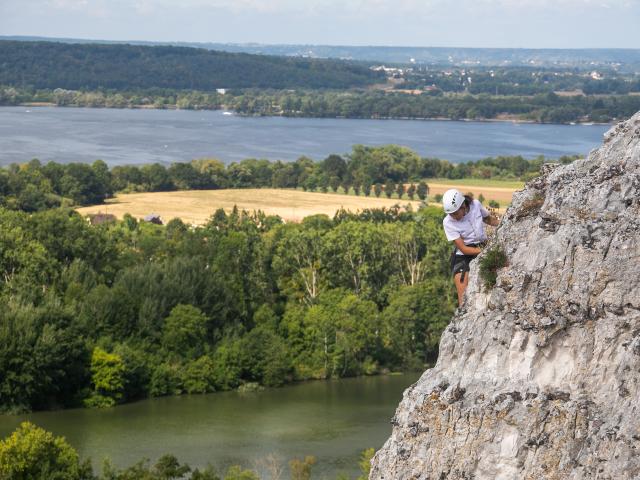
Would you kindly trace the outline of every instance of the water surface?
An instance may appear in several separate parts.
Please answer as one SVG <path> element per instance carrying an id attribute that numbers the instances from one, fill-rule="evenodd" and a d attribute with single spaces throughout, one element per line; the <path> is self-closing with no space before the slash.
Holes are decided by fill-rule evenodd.
<path id="1" fill-rule="evenodd" d="M 357 463 L 360 452 L 369 447 L 380 448 L 391 432 L 390 420 L 402 396 L 403 390 L 418 379 L 418 374 L 399 375 L 310 382 L 248 394 L 229 392 L 195 396 L 171 397 L 147 400 L 103 410 L 79 409 L 14 416 L 0 416 L 0 437 L 5 438 L 25 419 L 59 435 L 64 435 L 83 457 L 91 457 L 95 467 L 100 468 L 103 458 L 108 457 L 119 467 L 128 466 L 145 457 L 155 460 L 164 453 L 172 453 L 192 466 L 204 466 L 208 463 L 225 468 L 233 463 L 254 468 L 269 455 L 275 455 L 286 466 L 288 460 L 314 454 L 318 459 L 313 478 L 334 479 L 340 471 L 355 475 L 358 470 Z"/>
<path id="2" fill-rule="evenodd" d="M 518 154 L 530 158 L 539 155 L 555 158 L 567 154 L 585 154 L 602 142 L 602 135 L 610 127 L 602 125 L 546 125 L 503 122 L 465 122 L 443 121 L 326 119 L 267 117 L 244 117 L 224 114 L 220 111 L 199 111 L 33 107 L 0 107 L 0 165 L 38 158 L 42 161 L 73 162 L 91 162 L 99 157 L 110 165 L 135 164 L 158 162 L 165 164 L 205 157 L 215 157 L 227 163 L 249 158 L 292 161 L 304 154 L 318 161 L 332 153 L 343 154 L 349 152 L 354 144 L 376 145 L 398 144 L 410 147 L 422 156 L 436 157 L 456 162 L 476 160 L 489 156 Z"/>

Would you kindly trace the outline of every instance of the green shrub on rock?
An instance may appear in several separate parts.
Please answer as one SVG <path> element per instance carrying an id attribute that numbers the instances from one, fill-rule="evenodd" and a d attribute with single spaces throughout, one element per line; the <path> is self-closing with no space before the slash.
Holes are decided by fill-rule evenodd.
<path id="1" fill-rule="evenodd" d="M 495 286 L 497 279 L 497 271 L 507 265 L 507 257 L 505 252 L 501 245 L 494 245 L 480 256 L 479 262 L 480 276 L 486 289 L 489 289 Z"/>

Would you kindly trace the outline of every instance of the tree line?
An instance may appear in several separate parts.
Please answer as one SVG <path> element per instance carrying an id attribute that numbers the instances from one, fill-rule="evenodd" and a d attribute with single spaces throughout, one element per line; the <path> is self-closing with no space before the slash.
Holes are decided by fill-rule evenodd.
<path id="1" fill-rule="evenodd" d="M 403 93 L 374 91 L 360 92 L 344 92 L 296 91 L 292 92 L 247 92 L 233 98 L 229 105 L 237 112 L 250 115 L 279 115 L 296 117 L 393 118 L 429 119 L 495 119 L 507 114 L 519 119 L 543 123 L 604 122 L 628 118 L 640 109 L 640 96 L 635 95 L 597 96 L 560 96 L 552 92 L 531 96 L 498 96 L 485 94 L 477 95 L 443 95 L 441 91 L 427 92 L 420 95 L 410 95 Z"/>
<path id="2" fill-rule="evenodd" d="M 423 92 L 420 96 L 397 92 L 368 91 L 272 90 L 230 90 L 223 95 L 216 92 L 164 89 L 110 90 L 106 89 L 86 90 L 18 88 L 0 84 L 0 105 L 8 106 L 36 102 L 51 103 L 60 106 L 107 108 L 132 108 L 139 107 L 218 110 L 224 108 L 245 115 L 331 118 L 420 119 L 482 120 L 507 118 L 542 123 L 600 122 L 605 123 L 628 118 L 640 109 L 640 95 L 591 95 L 561 96 L 552 92 L 534 95 L 444 94 L 439 90 Z"/>
<path id="3" fill-rule="evenodd" d="M 13 86 L 54 89 L 58 88 L 91 90 L 101 88 L 122 90 L 140 88 L 167 88 L 179 90 L 197 90 L 214 91 L 218 88 L 347 88 L 372 84 L 385 78 L 379 74 L 358 63 L 338 60 L 283 57 L 222 52 L 188 47 L 105 44 L 70 44 L 54 42 L 25 42 L 0 40 L 0 84 Z"/>
<path id="4" fill-rule="evenodd" d="M 526 180 L 536 175 L 546 158 L 525 159 L 521 156 L 501 156 L 455 164 L 441 159 L 421 157 L 409 148 L 392 145 L 374 147 L 355 145 L 349 154 L 342 156 L 333 154 L 318 162 L 303 156 L 293 162 L 247 159 L 226 165 L 216 159 L 201 159 L 165 166 L 157 163 L 138 166 L 117 166 L 110 169 L 105 162 L 98 160 L 91 164 L 77 163 L 64 164 L 53 162 L 43 164 L 36 159 L 24 164 L 13 164 L 0 170 L 0 205 L 8 209 L 32 212 L 62 206 L 99 204 L 117 192 L 153 192 L 179 190 L 236 188 L 300 188 L 307 191 L 334 192 L 352 192 L 357 195 L 386 196 L 390 198 L 417 198 L 424 200 L 428 194 L 428 186 L 423 180 L 430 178 L 461 179 L 465 178 Z M 578 157 L 560 157 L 559 162 L 567 163 Z"/>
<path id="5" fill-rule="evenodd" d="M 102 480 L 260 480 L 259 472 L 253 469 L 246 469 L 238 465 L 230 466 L 222 475 L 210 464 L 203 469 L 192 468 L 187 464 L 181 464 L 175 456 L 170 454 L 162 455 L 152 466 L 149 460 L 142 460 L 127 468 L 119 469 L 113 466 L 109 460 L 105 461 L 101 474 L 96 474 L 89 460 L 82 460 L 76 449 L 68 443 L 64 437 L 56 437 L 51 433 L 29 422 L 24 422 L 8 437 L 0 441 L 0 478 L 9 479 Z M 301 458 L 294 458 L 288 462 L 289 478 L 293 480 L 311 480 L 312 470 L 317 461 L 312 455 Z M 370 470 L 370 462 L 375 450 L 370 448 L 361 452 L 358 464 L 361 473 L 354 480 L 367 480 Z M 281 479 L 285 469 L 277 459 L 268 459 L 263 469 L 270 479 Z M 336 480 L 350 480 L 346 474 L 339 474 Z"/>

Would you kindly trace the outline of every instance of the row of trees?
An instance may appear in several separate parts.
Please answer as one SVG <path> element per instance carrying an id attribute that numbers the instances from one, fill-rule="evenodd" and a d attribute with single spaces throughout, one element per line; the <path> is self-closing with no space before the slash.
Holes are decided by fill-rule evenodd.
<path id="1" fill-rule="evenodd" d="M 444 160 L 421 157 L 408 148 L 392 145 L 373 147 L 355 145 L 350 154 L 344 156 L 332 155 L 321 161 L 316 162 L 306 157 L 290 162 L 249 159 L 227 165 L 213 159 L 201 159 L 183 163 L 174 163 L 167 167 L 160 164 L 149 164 L 141 166 L 116 166 L 111 169 L 100 159 L 90 165 L 79 163 L 63 164 L 52 162 L 43 165 L 37 159 L 25 164 L 14 164 L 0 170 L 0 205 L 13 210 L 39 211 L 58 206 L 98 204 L 118 191 L 162 191 L 200 189 L 243 188 L 301 188 L 308 191 L 335 192 L 339 190 L 358 194 L 401 198 L 405 196 L 424 200 L 428 194 L 428 186 L 421 178 L 446 178 L 450 179 L 473 178 L 489 179 L 494 178 L 526 180 L 537 174 L 541 165 L 547 160 L 543 157 L 528 160 L 520 156 L 506 156 L 454 164 Z M 565 164 L 577 157 L 563 157 L 559 160 Z"/>
<path id="2" fill-rule="evenodd" d="M 584 121 L 603 122 L 627 118 L 640 109 L 640 97 L 635 95 L 605 96 L 559 96 L 552 92 L 533 96 L 457 95 L 409 95 L 401 93 L 377 92 L 283 92 L 276 93 L 247 92 L 227 103 L 240 113 L 252 115 L 277 115 L 307 117 L 388 118 L 494 119 L 506 114 L 522 119 L 545 123 L 564 123 Z"/>
<path id="3" fill-rule="evenodd" d="M 188 90 L 147 89 L 137 90 L 69 90 L 61 89 L 39 90 L 18 88 L 0 85 L 0 105 L 17 105 L 28 102 L 49 102 L 61 106 L 105 107 L 123 108 L 142 107 L 193 109 L 229 109 L 245 115 L 308 117 L 454 119 L 495 119 L 505 115 L 518 119 L 543 123 L 608 122 L 627 118 L 640 109 L 640 97 L 636 95 L 593 95 L 559 96 L 552 92 L 534 95 L 507 96 L 458 94 L 444 95 L 438 90 L 417 95 L 408 95 L 404 93 L 373 91 L 241 90 L 228 92 L 224 95 L 208 92 Z"/>
<path id="4" fill-rule="evenodd" d="M 414 214 L 397 209 L 366 211 L 358 215 L 341 212 L 333 219 L 321 215 L 306 218 L 301 224 L 285 224 L 277 217 L 218 210 L 204 227 L 192 229 L 175 219 L 163 227 L 126 217 L 123 221 L 92 226 L 71 209 L 54 209 L 30 214 L 0 209 L 0 410 L 17 411 L 74 405 L 107 406 L 141 397 L 226 390 L 248 383 L 276 386 L 296 380 L 370 374 L 389 369 L 419 368 L 436 357 L 439 335 L 452 313 L 454 302 L 446 264 L 448 245 L 442 233 L 440 209 L 424 209 Z"/>

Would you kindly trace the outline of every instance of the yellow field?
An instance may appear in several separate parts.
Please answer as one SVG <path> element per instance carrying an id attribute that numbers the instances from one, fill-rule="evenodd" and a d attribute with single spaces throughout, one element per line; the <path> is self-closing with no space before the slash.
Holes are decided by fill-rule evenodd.
<path id="1" fill-rule="evenodd" d="M 456 188 L 465 194 L 469 192 L 474 193 L 474 198 L 478 198 L 481 193 L 484 197 L 487 204 L 489 200 L 494 200 L 500 203 L 501 206 L 511 203 L 513 194 L 518 189 L 511 187 L 499 187 L 478 185 L 462 184 L 458 184 L 453 181 L 450 183 L 445 184 L 428 182 L 429 188 L 429 195 L 444 194 L 445 191 L 452 188 Z"/>
<path id="2" fill-rule="evenodd" d="M 137 218 L 142 218 L 151 213 L 159 214 L 165 223 L 173 218 L 180 218 L 186 223 L 200 225 L 206 223 L 215 210 L 222 208 L 229 212 L 236 204 L 238 209 L 250 211 L 261 210 L 269 215 L 278 215 L 288 221 L 298 222 L 307 216 L 315 214 L 326 214 L 331 217 L 342 207 L 353 212 L 367 208 L 390 207 L 397 204 L 403 205 L 412 204 L 416 210 L 421 202 L 415 201 L 336 194 L 328 194 L 276 189 L 228 189 L 223 190 L 189 191 L 120 194 L 103 205 L 78 208 L 78 212 L 83 215 L 102 213 L 112 214 L 119 218 L 128 213 Z"/>

